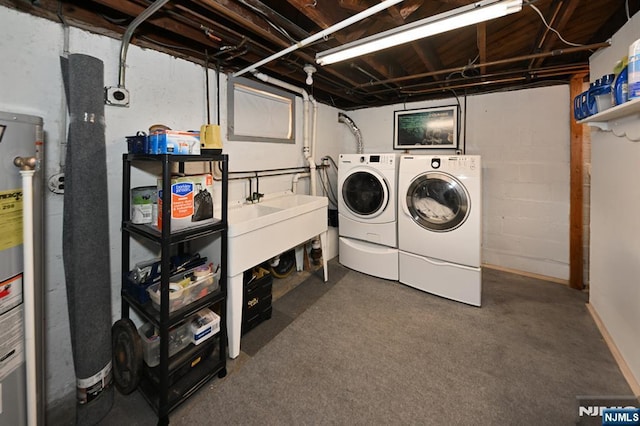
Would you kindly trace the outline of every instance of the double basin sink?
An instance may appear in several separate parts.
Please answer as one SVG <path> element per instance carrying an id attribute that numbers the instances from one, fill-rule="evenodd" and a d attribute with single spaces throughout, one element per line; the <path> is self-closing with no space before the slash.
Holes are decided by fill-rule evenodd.
<path id="1" fill-rule="evenodd" d="M 228 209 L 228 275 L 233 276 L 327 231 L 327 210 L 328 202 L 326 197 L 299 194 L 285 193 L 281 195 L 265 198 L 258 203 L 232 206 Z"/>

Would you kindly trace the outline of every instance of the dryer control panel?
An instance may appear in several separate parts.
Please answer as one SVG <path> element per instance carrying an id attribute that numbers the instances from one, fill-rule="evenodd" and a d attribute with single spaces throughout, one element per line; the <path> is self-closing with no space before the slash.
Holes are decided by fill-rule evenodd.
<path id="1" fill-rule="evenodd" d="M 454 157 L 450 157 L 449 162 L 452 170 L 463 170 L 474 171 L 477 167 L 477 156 L 458 156 Z"/>

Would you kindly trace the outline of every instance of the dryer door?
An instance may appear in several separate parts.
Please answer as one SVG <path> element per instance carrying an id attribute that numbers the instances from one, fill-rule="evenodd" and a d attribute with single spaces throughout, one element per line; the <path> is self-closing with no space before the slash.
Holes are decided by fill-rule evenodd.
<path id="1" fill-rule="evenodd" d="M 470 210 L 470 198 L 466 189 L 462 183 L 454 177 L 445 173 L 437 172 L 427 172 L 416 177 L 410 184 L 406 194 L 406 201 L 409 212 L 413 220 L 422 227 L 428 230 L 436 232 L 444 232 L 451 231 L 462 225 L 467 218 Z"/>
<path id="2" fill-rule="evenodd" d="M 389 192 L 385 181 L 383 177 L 373 171 L 359 169 L 361 170 L 355 170 L 346 177 L 342 185 L 341 194 L 344 205 L 349 211 L 349 213 L 360 218 L 374 218 L 384 212 L 389 202 Z"/>

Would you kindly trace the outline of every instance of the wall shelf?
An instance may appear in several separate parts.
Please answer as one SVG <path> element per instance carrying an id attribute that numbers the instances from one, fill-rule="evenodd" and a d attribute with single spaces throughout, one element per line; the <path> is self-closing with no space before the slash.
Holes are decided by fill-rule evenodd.
<path id="1" fill-rule="evenodd" d="M 610 131 L 615 135 L 619 137 L 626 137 L 630 140 L 635 141 L 640 141 L 640 98 L 638 98 L 616 106 L 599 113 L 595 114 L 585 119 L 578 121 L 578 124 L 586 124 L 592 127 L 596 127 L 603 131 Z"/>

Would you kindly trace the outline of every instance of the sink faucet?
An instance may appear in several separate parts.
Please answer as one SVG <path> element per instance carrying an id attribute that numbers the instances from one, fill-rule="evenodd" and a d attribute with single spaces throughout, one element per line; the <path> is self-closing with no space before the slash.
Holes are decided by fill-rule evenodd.
<path id="1" fill-rule="evenodd" d="M 246 201 L 253 203 L 261 201 L 260 200 L 260 198 L 264 197 L 264 194 L 260 193 L 259 190 L 259 179 L 258 174 L 259 173 L 255 172 L 256 184 L 256 190 L 254 193 L 252 190 L 252 183 L 251 178 L 249 178 L 250 190 L 250 196 L 246 198 Z"/>
<path id="2" fill-rule="evenodd" d="M 260 198 L 264 197 L 264 194 L 257 192 L 253 192 L 250 197 L 247 197 L 246 200 L 252 203 L 259 202 Z"/>

